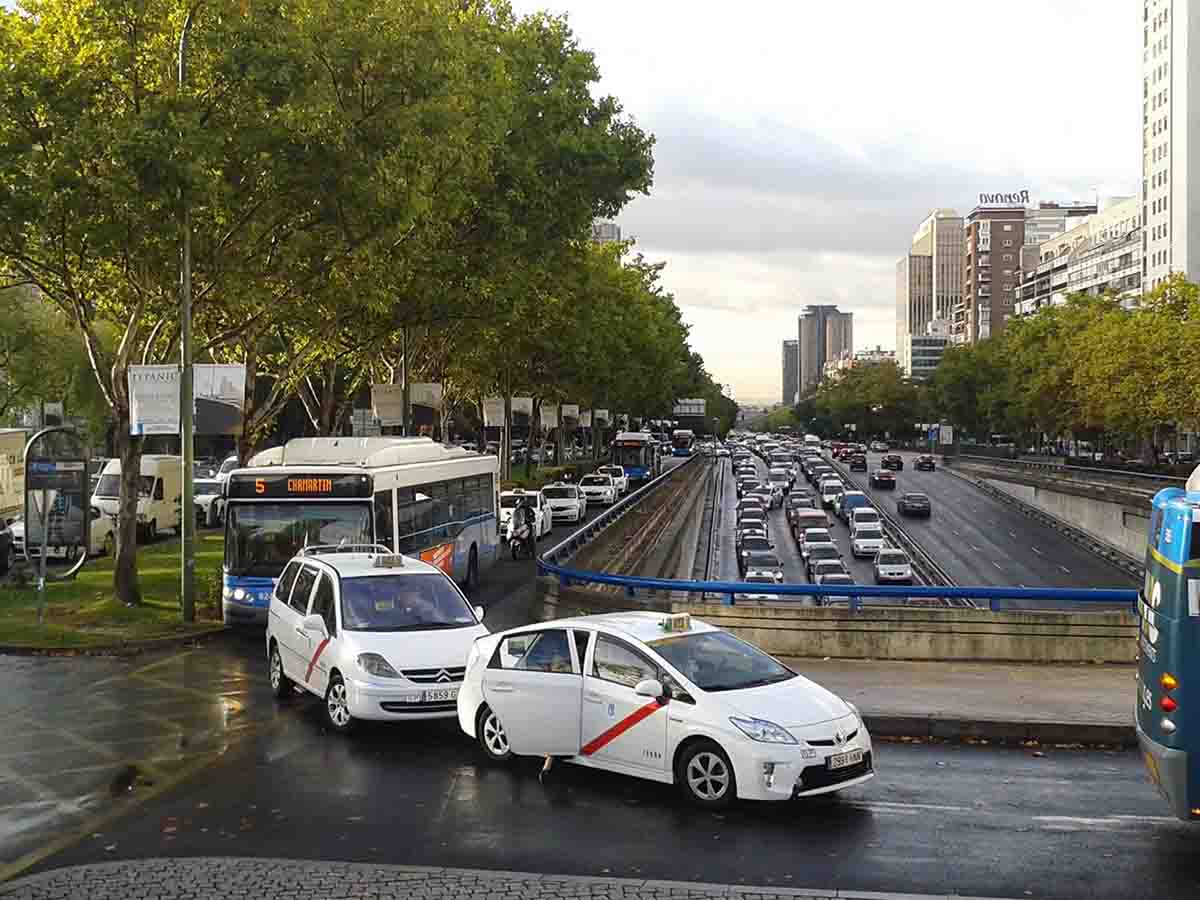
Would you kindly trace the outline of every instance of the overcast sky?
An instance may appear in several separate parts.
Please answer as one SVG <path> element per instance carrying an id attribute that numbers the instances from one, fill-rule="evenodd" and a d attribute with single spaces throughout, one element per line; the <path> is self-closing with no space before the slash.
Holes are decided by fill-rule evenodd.
<path id="1" fill-rule="evenodd" d="M 905 252 L 916 227 L 932 207 L 949 206 L 968 213 L 980 193 L 1030 189 L 1032 200 L 1083 200 L 1136 193 L 1140 150 L 1141 4 L 1125 0 L 1010 0 L 1000 6 L 943 0 L 818 3 L 813 0 L 753 0 L 744 4 L 670 0 L 514 0 L 517 10 L 567 12 L 581 45 L 594 51 L 603 76 L 601 91 L 618 96 L 631 116 L 657 138 L 653 194 L 630 204 L 617 221 L 648 257 L 667 261 L 666 279 L 692 328 L 692 341 L 717 380 L 730 385 L 738 401 L 780 401 L 781 341 L 795 336 L 798 314 L 806 303 L 834 302 L 854 314 L 855 349 L 895 346 L 895 261 Z"/>

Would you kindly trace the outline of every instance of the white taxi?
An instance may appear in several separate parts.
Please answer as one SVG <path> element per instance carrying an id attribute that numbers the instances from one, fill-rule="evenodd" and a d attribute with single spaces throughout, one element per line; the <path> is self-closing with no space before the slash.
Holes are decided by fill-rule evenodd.
<path id="1" fill-rule="evenodd" d="M 618 495 L 624 495 L 628 490 L 629 485 L 627 475 L 623 466 L 617 465 L 605 465 L 597 468 L 597 473 L 608 475 L 612 478 L 617 490 Z"/>
<path id="2" fill-rule="evenodd" d="M 553 518 L 552 513 L 541 491 L 529 491 L 518 488 L 513 490 L 501 492 L 498 522 L 502 541 L 507 541 L 508 524 L 516 507 L 522 503 L 533 508 L 535 513 L 534 525 L 535 539 L 539 540 L 550 533 L 553 527 Z"/>
<path id="3" fill-rule="evenodd" d="M 507 761 L 512 755 L 553 755 L 574 763 L 679 786 L 686 797 L 702 807 L 721 808 L 735 799 L 782 800 L 838 791 L 865 782 L 874 776 L 871 738 L 855 707 L 732 634 L 686 615 L 634 611 L 556 620 L 485 636 L 472 646 L 458 703 L 459 724 L 494 762 Z"/>
<path id="4" fill-rule="evenodd" d="M 588 503 L 611 505 L 618 501 L 618 488 L 611 476 L 604 474 L 589 474 L 580 479 L 579 486 Z"/>
<path id="5" fill-rule="evenodd" d="M 472 608 L 453 580 L 438 568 L 414 558 L 391 553 L 383 547 L 310 548 L 288 562 L 272 594 L 266 636 L 270 683 L 276 698 L 289 697 L 295 687 L 324 699 L 326 723 L 335 731 L 348 733 L 359 719 L 395 721 L 453 717 L 464 672 L 464 661 L 475 640 L 489 633 L 482 623 L 482 608 Z"/>
<path id="6" fill-rule="evenodd" d="M 542 492 L 554 522 L 560 520 L 575 522 L 581 522 L 586 518 L 587 510 L 587 499 L 577 485 L 558 482 L 543 487 Z"/>

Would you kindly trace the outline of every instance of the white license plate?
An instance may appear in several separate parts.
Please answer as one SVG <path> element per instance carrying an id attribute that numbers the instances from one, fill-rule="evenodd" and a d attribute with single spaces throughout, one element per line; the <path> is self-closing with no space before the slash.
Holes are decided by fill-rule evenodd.
<path id="1" fill-rule="evenodd" d="M 863 758 L 865 752 L 861 749 L 856 749 L 850 751 L 830 756 L 827 763 L 829 769 L 840 769 L 860 763 Z"/>
<path id="2" fill-rule="evenodd" d="M 434 689 L 424 691 L 422 696 L 423 702 L 444 702 L 456 700 L 459 690 L 456 686 L 456 688 Z"/>

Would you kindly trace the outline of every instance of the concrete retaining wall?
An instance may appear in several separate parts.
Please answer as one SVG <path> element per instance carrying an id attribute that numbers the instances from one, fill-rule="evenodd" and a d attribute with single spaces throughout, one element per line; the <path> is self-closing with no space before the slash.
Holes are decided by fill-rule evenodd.
<path id="1" fill-rule="evenodd" d="M 715 604 L 675 603 L 672 611 L 689 613 L 724 628 L 775 655 L 788 656 L 907 660 L 1002 661 L 1026 663 L 1134 663 L 1136 655 L 1137 622 L 1132 613 L 1118 612 L 1067 613 L 970 610 L 926 610 L 910 608 L 869 609 L 855 614 L 844 608 L 799 607 L 776 604 L 726 606 Z"/>

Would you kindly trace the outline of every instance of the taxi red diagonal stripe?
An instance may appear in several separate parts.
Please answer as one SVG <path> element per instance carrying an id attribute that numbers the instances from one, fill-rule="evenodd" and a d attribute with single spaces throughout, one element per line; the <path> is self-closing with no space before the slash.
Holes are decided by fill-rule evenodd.
<path id="1" fill-rule="evenodd" d="M 591 755 L 595 753 L 637 724 L 665 705 L 656 700 L 654 700 L 644 706 L 639 708 L 585 745 L 579 753 L 584 756 Z"/>
<path id="2" fill-rule="evenodd" d="M 305 677 L 306 682 L 310 680 L 313 671 L 319 658 L 330 642 L 331 638 L 326 636 L 318 645 L 308 665 Z"/>

